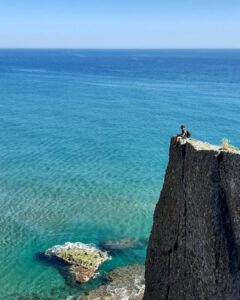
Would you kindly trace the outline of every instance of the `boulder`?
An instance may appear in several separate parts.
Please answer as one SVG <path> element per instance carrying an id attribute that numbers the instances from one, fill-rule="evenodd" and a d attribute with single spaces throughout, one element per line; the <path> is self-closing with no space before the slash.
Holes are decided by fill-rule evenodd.
<path id="1" fill-rule="evenodd" d="M 45 255 L 49 257 L 56 257 L 62 261 L 69 265 L 69 270 L 73 277 L 75 281 L 82 283 L 89 281 L 95 274 L 100 265 L 104 262 L 110 258 L 106 252 L 102 251 L 95 247 L 91 245 L 87 245 L 79 242 L 73 243 L 68 242 L 63 245 L 57 245 L 45 251 Z"/>

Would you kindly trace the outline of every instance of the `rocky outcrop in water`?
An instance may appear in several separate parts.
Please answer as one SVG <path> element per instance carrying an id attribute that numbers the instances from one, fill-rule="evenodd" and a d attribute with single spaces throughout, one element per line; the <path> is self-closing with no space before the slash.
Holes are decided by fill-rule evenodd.
<path id="1" fill-rule="evenodd" d="M 45 255 L 48 257 L 56 257 L 62 261 L 69 265 L 69 270 L 73 277 L 75 281 L 82 283 L 89 281 L 92 278 L 99 267 L 103 262 L 109 259 L 107 252 L 103 252 L 95 247 L 78 242 L 76 243 L 69 243 L 69 242 L 62 245 L 58 245 L 46 250 Z"/>
<path id="2" fill-rule="evenodd" d="M 142 300 L 144 291 L 144 269 L 145 269 L 143 265 L 130 265 L 130 266 L 118 268 L 110 272 L 107 277 L 107 284 L 103 285 L 100 287 L 92 291 L 87 295 L 78 297 L 77 300 L 137 300 Z"/>
<path id="3" fill-rule="evenodd" d="M 185 145 L 174 146 L 171 141 L 169 163 L 167 169 L 164 183 L 160 198 L 155 210 L 153 226 L 148 246 L 147 255 L 145 280 L 146 278 L 145 300 L 180 300 L 187 299 L 196 300 L 200 299 L 233 300 L 240 299 L 240 152 L 225 149 L 195 140 L 187 140 Z"/>

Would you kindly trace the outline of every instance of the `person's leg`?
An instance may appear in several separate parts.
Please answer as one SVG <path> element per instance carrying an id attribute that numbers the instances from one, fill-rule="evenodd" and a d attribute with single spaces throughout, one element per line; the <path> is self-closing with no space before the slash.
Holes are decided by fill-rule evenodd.
<path id="1" fill-rule="evenodd" d="M 180 134 L 177 138 L 177 144 L 178 146 L 181 142 L 181 140 L 182 138 Z"/>
<path id="2" fill-rule="evenodd" d="M 174 139 L 174 145 L 177 145 L 181 136 L 182 135 L 177 134 Z"/>

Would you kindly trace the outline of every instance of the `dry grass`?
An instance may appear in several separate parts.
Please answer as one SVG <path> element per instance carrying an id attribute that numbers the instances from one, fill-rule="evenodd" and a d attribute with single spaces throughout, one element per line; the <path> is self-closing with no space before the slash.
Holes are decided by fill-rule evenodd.
<path id="1" fill-rule="evenodd" d="M 230 144 L 230 140 L 224 138 L 223 140 L 222 138 L 222 142 L 221 144 L 222 148 L 232 150 L 238 151 L 240 150 L 236 147 Z"/>

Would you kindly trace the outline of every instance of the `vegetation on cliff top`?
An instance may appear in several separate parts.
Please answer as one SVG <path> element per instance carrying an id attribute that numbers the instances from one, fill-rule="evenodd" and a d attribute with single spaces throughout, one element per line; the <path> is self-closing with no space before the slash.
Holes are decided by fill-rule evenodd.
<path id="1" fill-rule="evenodd" d="M 230 144 L 230 140 L 224 138 L 223 137 L 222 142 L 221 144 L 222 148 L 230 150 L 238 151 L 240 150 L 236 147 Z"/>

